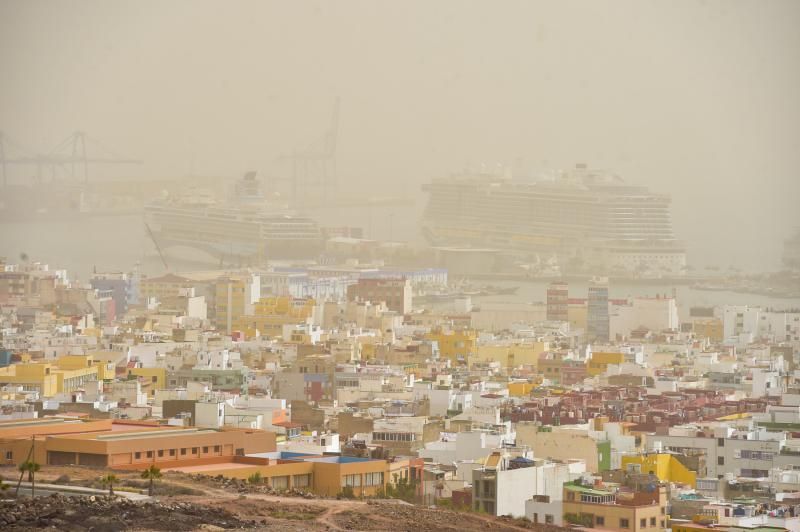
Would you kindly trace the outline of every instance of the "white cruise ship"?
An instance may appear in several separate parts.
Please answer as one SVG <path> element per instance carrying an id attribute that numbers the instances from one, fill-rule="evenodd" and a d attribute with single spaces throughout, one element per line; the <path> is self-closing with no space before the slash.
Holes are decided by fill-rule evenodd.
<path id="1" fill-rule="evenodd" d="M 164 198 L 150 202 L 145 207 L 145 220 L 149 231 L 161 249 L 179 245 L 206 251 L 217 257 L 255 257 L 266 260 L 283 259 L 314 259 L 322 250 L 323 239 L 319 225 L 312 219 L 295 215 L 286 209 L 265 204 L 255 173 L 251 172 L 236 183 L 234 196 L 231 202 L 219 203 L 209 194 L 198 190 L 176 198 Z"/>
<path id="2" fill-rule="evenodd" d="M 675 238 L 672 228 L 669 196 L 650 192 L 644 187 L 626 184 L 618 177 L 590 170 L 579 164 L 573 171 L 563 173 L 555 179 L 535 182 L 520 182 L 498 176 L 468 174 L 436 179 L 422 187 L 430 195 L 423 217 L 423 233 L 430 243 L 437 246 L 487 247 L 514 251 L 522 255 L 557 254 L 561 263 L 584 262 L 611 272 L 677 274 L 683 273 L 686 263 L 685 246 Z"/>

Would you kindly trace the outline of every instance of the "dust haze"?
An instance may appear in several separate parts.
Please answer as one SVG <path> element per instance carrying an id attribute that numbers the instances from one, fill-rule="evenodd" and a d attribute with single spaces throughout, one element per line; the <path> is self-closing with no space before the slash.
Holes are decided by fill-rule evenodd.
<path id="1" fill-rule="evenodd" d="M 374 196 L 393 194 L 414 199 L 405 220 L 395 220 L 395 235 L 375 234 L 371 237 L 417 239 L 424 183 L 466 168 L 510 169 L 524 177 L 585 163 L 672 196 L 675 235 L 686 242 L 689 262 L 758 271 L 779 269 L 782 244 L 800 225 L 800 31 L 800 3 L 795 1 L 575 2 L 354 1 L 250 2 L 171 1 L 167 2 L 41 2 L 0 1 L 0 130 L 26 146 L 44 152 L 75 130 L 86 131 L 120 153 L 143 160 L 145 164 L 93 169 L 93 178 L 169 179 L 188 175 L 238 177 L 250 169 L 278 177 L 290 171 L 280 157 L 317 140 L 327 129 L 337 97 L 341 102 L 336 157 L 339 184 L 345 191 Z M 35 226 L 0 227 L 0 254 L 15 255 L 25 239 L 39 239 Z M 11 177 L 19 183 L 31 178 L 32 168 L 14 168 Z M 78 252 L 63 243 L 62 254 Z"/>

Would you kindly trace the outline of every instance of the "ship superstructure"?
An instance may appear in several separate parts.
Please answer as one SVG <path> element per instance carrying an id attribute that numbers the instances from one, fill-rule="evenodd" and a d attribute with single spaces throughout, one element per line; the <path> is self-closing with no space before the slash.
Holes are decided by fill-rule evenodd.
<path id="1" fill-rule="evenodd" d="M 669 196 L 650 192 L 646 187 L 630 185 L 615 176 L 590 170 L 580 164 L 573 171 L 563 173 L 554 179 L 526 182 L 485 174 L 464 174 L 434 180 L 422 188 L 430 194 L 423 220 L 423 233 L 433 245 L 484 247 L 513 250 L 523 254 L 553 253 L 565 261 L 578 259 L 617 272 L 657 272 L 680 273 L 685 267 L 685 251 L 682 244 L 676 240 L 672 229 Z"/>
<path id="2" fill-rule="evenodd" d="M 260 189 L 260 184 L 254 173 L 249 173 L 235 184 L 233 198 L 226 202 L 217 202 L 213 196 L 201 190 L 190 191 L 178 197 L 162 198 L 149 203 L 145 208 L 146 224 L 161 248 L 180 245 L 203 250 L 220 257 L 255 257 L 266 260 L 275 259 L 308 259 L 316 257 L 322 249 L 322 233 L 317 222 L 307 217 L 296 215 L 285 207 L 265 202 Z"/>

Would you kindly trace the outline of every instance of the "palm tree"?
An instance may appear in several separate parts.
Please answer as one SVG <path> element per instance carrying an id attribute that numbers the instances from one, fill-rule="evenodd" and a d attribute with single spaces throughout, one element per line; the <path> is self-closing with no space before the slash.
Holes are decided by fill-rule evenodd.
<path id="1" fill-rule="evenodd" d="M 154 489 L 154 484 L 155 480 L 160 479 L 162 475 L 159 468 L 153 465 L 141 472 L 141 478 L 149 480 L 148 494 L 152 497 Z"/>
<path id="2" fill-rule="evenodd" d="M 108 486 L 109 490 L 109 496 L 113 497 L 115 495 L 113 488 L 114 484 L 118 482 L 118 478 L 113 474 L 104 475 L 100 480 L 102 484 Z"/>
<path id="3" fill-rule="evenodd" d="M 31 484 L 31 496 L 34 497 L 35 495 L 35 473 L 39 471 L 41 468 L 40 464 L 30 460 L 26 460 L 26 461 L 20 464 L 19 467 L 20 472 L 24 473 L 27 472 L 28 476 L 28 480 Z"/>

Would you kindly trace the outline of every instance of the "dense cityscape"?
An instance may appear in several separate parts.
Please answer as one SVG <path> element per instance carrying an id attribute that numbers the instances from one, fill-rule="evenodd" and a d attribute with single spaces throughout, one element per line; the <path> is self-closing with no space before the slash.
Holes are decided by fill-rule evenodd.
<path id="1" fill-rule="evenodd" d="M 777 94 L 800 88 L 800 61 L 793 62 L 800 10 L 794 2 L 693 2 L 658 6 L 620 0 L 585 4 L 573 12 L 551 4 L 386 3 L 393 15 L 357 2 L 237 3 L 171 1 L 162 5 L 78 1 L 73 7 L 0 0 L 0 62 L 10 73 L 0 90 L 0 530 L 282 530 L 294 531 L 585 530 L 701 532 L 800 532 L 800 216 L 796 149 L 800 108 Z M 596 21 L 611 13 L 621 17 L 609 27 Z"/>

